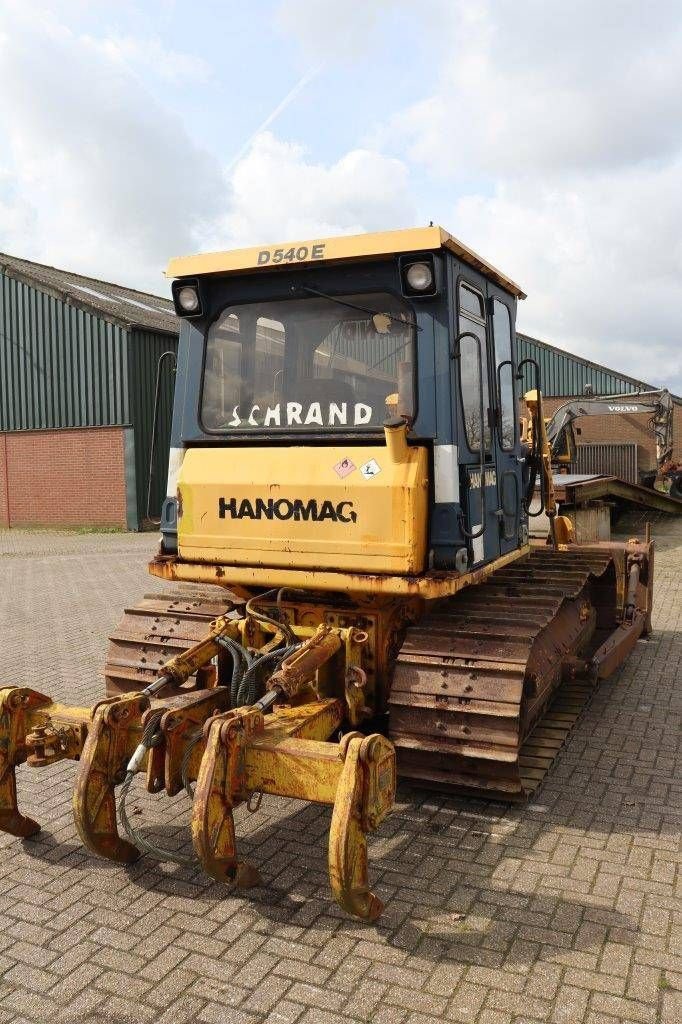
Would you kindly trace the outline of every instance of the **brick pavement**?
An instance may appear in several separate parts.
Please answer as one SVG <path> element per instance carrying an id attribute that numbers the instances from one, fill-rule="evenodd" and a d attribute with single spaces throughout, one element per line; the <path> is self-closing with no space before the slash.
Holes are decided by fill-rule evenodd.
<path id="1" fill-rule="evenodd" d="M 484 1024 L 679 1022 L 682 1018 L 682 922 L 678 866 L 680 858 L 680 697 L 675 684 L 682 676 L 682 524 L 658 523 L 653 528 L 659 544 L 654 638 L 640 644 L 619 677 L 604 684 L 535 802 L 521 809 L 400 788 L 397 810 L 370 841 L 371 875 L 388 908 L 378 925 L 366 927 L 347 919 L 329 898 L 326 869 L 327 809 L 269 798 L 256 815 L 237 812 L 242 847 L 266 878 L 266 887 L 237 898 L 195 870 L 143 859 L 128 869 L 95 860 L 79 847 L 69 808 L 75 766 L 65 763 L 43 771 L 20 770 L 22 806 L 45 824 L 39 839 L 24 843 L 0 835 L 0 1024 L 89 1022 L 179 1024 L 196 1020 L 208 1024 L 333 1024 L 368 1021 L 378 1024 L 433 1024 L 444 1021 Z M 77 535 L 0 531 L 0 645 L 4 683 L 29 683 L 70 701 L 90 702 L 99 695 L 106 632 L 117 622 L 123 605 L 160 586 L 143 571 L 152 538 L 119 534 Z M 187 847 L 187 798 L 152 800 L 139 793 L 140 817 L 163 842 Z"/>

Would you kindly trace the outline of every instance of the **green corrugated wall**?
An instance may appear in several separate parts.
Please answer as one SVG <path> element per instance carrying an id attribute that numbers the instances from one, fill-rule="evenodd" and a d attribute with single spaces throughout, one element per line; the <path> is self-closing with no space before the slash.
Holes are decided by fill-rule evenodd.
<path id="1" fill-rule="evenodd" d="M 0 273 L 0 431 L 126 424 L 130 422 L 128 388 L 126 329 L 72 306 L 27 284 Z"/>
<path id="2" fill-rule="evenodd" d="M 153 424 L 153 413 L 157 370 L 162 354 L 169 351 L 177 355 L 177 338 L 135 328 L 130 334 L 128 345 L 129 386 L 131 418 L 135 434 L 135 454 L 138 514 L 141 524 L 147 517 L 148 490 Z M 149 510 L 152 519 L 159 518 L 162 502 L 166 492 L 167 473 L 174 387 L 175 383 L 175 359 L 165 358 L 162 366 L 157 417 L 157 424 Z"/>

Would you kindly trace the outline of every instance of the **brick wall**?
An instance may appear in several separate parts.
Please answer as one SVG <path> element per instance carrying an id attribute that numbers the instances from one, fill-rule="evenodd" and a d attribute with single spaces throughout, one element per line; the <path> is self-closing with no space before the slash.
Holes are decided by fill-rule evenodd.
<path id="1" fill-rule="evenodd" d="M 127 528 L 126 505 L 124 433 L 121 427 L 94 428 L 12 432 L 0 435 L 0 525 L 92 526 Z"/>
<path id="2" fill-rule="evenodd" d="M 653 431 L 649 424 L 650 414 L 591 416 L 581 417 L 573 423 L 577 444 L 586 444 L 598 442 L 620 443 L 625 442 L 635 442 L 638 446 L 638 462 L 640 469 L 653 469 L 656 465 L 656 446 Z M 673 422 L 673 458 L 682 462 L 682 406 L 675 404 Z M 558 398 L 544 397 L 543 401 L 545 416 L 552 416 L 558 407 L 572 399 L 566 397 Z M 526 415 L 525 405 L 522 401 L 522 415 Z"/>
<path id="3" fill-rule="evenodd" d="M 9 507 L 8 503 L 9 499 L 7 483 L 7 458 L 6 435 L 0 432 L 0 526 L 8 526 L 9 514 Z"/>

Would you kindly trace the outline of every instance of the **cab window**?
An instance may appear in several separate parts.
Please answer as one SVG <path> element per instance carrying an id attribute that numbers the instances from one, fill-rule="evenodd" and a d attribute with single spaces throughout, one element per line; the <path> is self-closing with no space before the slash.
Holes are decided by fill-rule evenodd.
<path id="1" fill-rule="evenodd" d="M 460 339 L 459 348 L 460 391 L 465 433 L 468 447 L 473 452 L 480 452 L 482 443 L 487 453 L 492 448 L 488 418 L 489 399 L 484 295 L 462 281 L 459 287 L 459 333 L 468 335 Z M 481 404 L 483 412 L 483 422 L 481 422 Z"/>
<path id="2" fill-rule="evenodd" d="M 508 305 L 495 298 L 493 304 L 493 334 L 498 386 L 500 392 L 498 397 L 500 444 L 503 449 L 510 450 L 516 445 L 516 402 L 514 368 L 512 359 L 511 317 Z"/>
<path id="3" fill-rule="evenodd" d="M 235 305 L 224 310 L 209 329 L 206 347 L 201 413 L 204 429 L 214 432 L 327 432 L 380 430 L 387 416 L 402 416 L 411 421 L 415 412 L 414 377 L 413 371 L 415 326 L 411 307 L 403 300 L 386 292 L 328 298 L 317 297 Z"/>

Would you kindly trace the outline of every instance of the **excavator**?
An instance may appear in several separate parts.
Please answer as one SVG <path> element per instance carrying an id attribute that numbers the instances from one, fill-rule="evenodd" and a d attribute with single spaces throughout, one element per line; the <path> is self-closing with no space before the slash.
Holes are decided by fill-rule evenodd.
<path id="1" fill-rule="evenodd" d="M 256 811 L 264 793 L 330 805 L 329 876 L 332 894 L 344 910 L 362 920 L 375 920 L 383 907 L 369 885 L 367 837 L 391 813 L 398 776 L 411 784 L 503 800 L 525 799 L 536 792 L 598 684 L 616 669 L 651 626 L 653 543 L 649 537 L 584 546 L 576 544 L 570 522 L 557 513 L 538 365 L 516 357 L 515 315 L 522 288 L 442 228 L 432 227 L 299 241 L 172 259 L 167 270 L 181 325 L 168 477 L 159 548 L 148 568 L 152 576 L 175 586 L 128 609 L 110 641 L 105 673 L 106 693 L 91 709 L 66 705 L 27 685 L 0 689 L 0 829 L 22 838 L 35 834 L 40 826 L 18 808 L 16 770 L 21 764 L 38 769 L 68 758 L 78 764 L 73 803 L 76 829 L 89 852 L 126 864 L 145 853 L 198 863 L 211 877 L 244 889 L 261 883 L 257 869 L 239 856 L 234 812 L 241 804 Z M 160 850 L 129 809 L 130 793 L 143 784 L 149 793 L 189 794 L 192 853 Z M 532 547 L 528 530 L 537 479 L 550 526 L 547 542 Z M 524 397 L 534 425 L 530 444 L 521 441 L 518 406 L 525 369 L 535 385 Z"/>
<path id="2" fill-rule="evenodd" d="M 553 460 L 561 467 L 575 462 L 577 450 L 573 423 L 579 418 L 593 416 L 649 415 L 649 423 L 654 433 L 656 444 L 656 469 L 641 474 L 642 485 L 664 491 L 675 498 L 682 499 L 682 466 L 673 460 L 673 422 L 674 406 L 672 397 L 667 388 L 616 395 L 592 396 L 580 399 L 572 399 L 559 407 L 551 418 L 546 420 L 546 430 Z"/>

